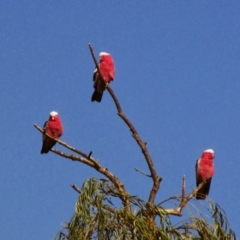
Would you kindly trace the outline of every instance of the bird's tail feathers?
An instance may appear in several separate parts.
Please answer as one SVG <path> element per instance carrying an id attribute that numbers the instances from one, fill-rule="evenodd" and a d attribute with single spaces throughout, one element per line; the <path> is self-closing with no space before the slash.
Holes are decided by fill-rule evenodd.
<path id="1" fill-rule="evenodd" d="M 211 180 L 212 179 L 208 179 L 206 183 L 200 188 L 196 194 L 196 199 L 201 200 L 207 199 L 205 198 L 208 196 L 210 188 Z"/>
<path id="2" fill-rule="evenodd" d="M 45 140 L 44 140 L 42 145 L 41 154 L 48 153 L 56 143 L 56 141 L 52 139 L 47 137 L 48 136 L 45 136 Z"/>
<path id="3" fill-rule="evenodd" d="M 94 101 L 101 102 L 102 96 L 103 94 L 98 92 L 98 91 L 95 90 L 92 96 L 91 101 L 93 102 Z"/>

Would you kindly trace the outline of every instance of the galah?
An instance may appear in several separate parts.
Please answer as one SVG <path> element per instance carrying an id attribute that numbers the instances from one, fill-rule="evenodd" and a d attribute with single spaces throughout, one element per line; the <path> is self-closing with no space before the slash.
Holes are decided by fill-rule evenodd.
<path id="1" fill-rule="evenodd" d="M 113 59 L 111 55 L 109 53 L 105 52 L 101 52 L 99 55 L 99 65 L 98 63 L 99 69 L 103 78 L 103 81 L 99 74 L 97 69 L 94 70 L 93 78 L 94 84 L 93 86 L 95 90 L 94 91 L 91 99 L 92 103 L 94 101 L 101 102 L 102 96 L 107 84 L 114 80 L 115 76 L 115 69 Z"/>
<path id="2" fill-rule="evenodd" d="M 46 135 L 46 133 L 52 137 L 58 139 L 63 133 L 63 129 L 61 121 L 58 113 L 54 111 L 53 110 L 50 114 L 48 121 L 45 122 L 43 128 L 44 131 L 43 136 L 43 142 L 41 152 L 41 154 L 46 153 L 48 153 L 56 143 L 56 141 L 50 138 Z"/>
<path id="3" fill-rule="evenodd" d="M 196 199 L 205 199 L 206 197 L 209 193 L 211 182 L 211 180 L 215 172 L 213 160 L 214 158 L 214 151 L 211 149 L 206 149 L 202 154 L 201 158 L 200 158 L 197 160 L 195 169 L 196 171 L 196 182 L 197 188 L 202 181 L 206 181 L 206 182 L 198 191 L 196 195 Z"/>

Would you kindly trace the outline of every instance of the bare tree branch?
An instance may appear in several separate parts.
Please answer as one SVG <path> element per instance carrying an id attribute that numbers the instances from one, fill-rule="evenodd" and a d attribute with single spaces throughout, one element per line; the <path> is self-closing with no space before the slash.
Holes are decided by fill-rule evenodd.
<path id="1" fill-rule="evenodd" d="M 131 211 L 130 203 L 128 197 L 128 193 L 127 193 L 123 184 L 119 179 L 106 168 L 102 167 L 97 160 L 93 159 L 92 157 L 88 158 L 89 154 L 84 153 L 84 152 L 77 149 L 58 139 L 56 139 L 47 134 L 46 134 L 48 137 L 53 139 L 60 144 L 73 151 L 74 152 L 78 153 L 83 156 L 84 156 L 84 158 L 76 155 L 71 154 L 67 154 L 58 150 L 54 148 L 51 149 L 51 151 L 65 158 L 71 159 L 73 161 L 77 161 L 85 164 L 95 169 L 99 172 L 106 176 L 114 185 L 118 190 L 120 194 L 120 197 L 122 201 L 125 208 L 129 211 Z M 38 125 L 34 124 L 34 127 L 38 129 L 39 131 L 43 133 L 43 131 Z"/>
<path id="2" fill-rule="evenodd" d="M 151 177 L 153 181 L 153 185 L 149 196 L 148 202 L 153 203 L 154 203 L 155 198 L 158 191 L 160 187 L 160 183 L 162 179 L 162 178 L 158 176 L 156 171 L 154 165 L 147 148 L 146 146 L 146 142 L 143 142 L 134 126 L 126 116 L 123 112 L 119 102 L 111 87 L 107 83 L 106 87 L 108 91 L 113 99 L 117 109 L 119 115 L 127 125 L 132 133 L 133 138 L 134 138 L 141 149 L 144 156 L 148 165 L 149 169 L 151 173 Z M 96 67 L 100 76 L 103 79 L 96 59 L 94 54 L 93 47 L 89 43 L 89 48 Z"/>
<path id="3" fill-rule="evenodd" d="M 81 190 L 74 184 L 69 185 L 77 192 L 80 194 L 81 194 Z"/>
<path id="4" fill-rule="evenodd" d="M 180 202 L 181 197 L 179 196 L 172 196 L 164 200 L 158 204 L 156 205 L 158 206 L 162 205 L 164 203 L 169 201 L 170 200 L 174 200 L 172 199 L 177 200 L 179 200 Z"/>
<path id="5" fill-rule="evenodd" d="M 186 181 L 186 179 L 185 175 L 183 175 L 182 182 L 182 199 L 186 198 L 185 197 Z"/>
<path id="6" fill-rule="evenodd" d="M 165 210 L 169 215 L 182 216 L 182 213 L 181 213 L 183 209 L 186 205 L 196 194 L 201 187 L 205 184 L 207 180 L 206 180 L 201 183 L 200 183 L 198 187 L 191 192 L 188 196 L 183 198 L 179 205 L 176 209 L 167 209 Z"/>
<path id="7" fill-rule="evenodd" d="M 132 133 L 133 138 L 134 138 L 141 149 L 144 156 L 148 165 L 149 169 L 151 173 L 151 177 L 153 180 L 153 184 L 149 197 L 148 202 L 153 203 L 154 203 L 155 198 L 158 191 L 160 187 L 160 183 L 162 179 L 162 178 L 158 176 L 154 166 L 153 162 L 146 146 L 146 142 L 143 142 L 140 137 L 137 131 L 134 126 L 122 111 L 120 113 L 121 108 L 118 100 L 110 86 L 109 84 L 107 87 L 107 89 L 112 97 L 118 110 L 118 114 L 123 120 L 127 125 Z"/>
<path id="8" fill-rule="evenodd" d="M 133 169 L 138 172 L 139 172 L 144 175 L 148 177 L 151 177 L 151 175 L 147 174 L 140 170 L 136 168 Z"/>

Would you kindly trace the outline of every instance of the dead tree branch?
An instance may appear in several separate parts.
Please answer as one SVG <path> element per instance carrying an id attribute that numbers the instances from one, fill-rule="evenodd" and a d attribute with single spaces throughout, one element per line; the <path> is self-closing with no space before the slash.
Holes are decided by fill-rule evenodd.
<path id="1" fill-rule="evenodd" d="M 151 177 L 151 175 L 147 174 L 140 170 L 136 168 L 134 168 L 135 171 L 140 173 L 148 177 Z"/>
<path id="2" fill-rule="evenodd" d="M 77 161 L 85 164 L 93 168 L 107 177 L 114 185 L 117 189 L 119 193 L 124 206 L 128 211 L 131 211 L 130 203 L 128 197 L 128 193 L 127 193 L 123 184 L 119 179 L 106 168 L 102 167 L 97 160 L 91 157 L 88 158 L 89 154 L 84 153 L 84 152 L 77 149 L 58 139 L 56 139 L 47 134 L 48 137 L 53 139 L 60 144 L 71 150 L 76 153 L 81 154 L 79 155 L 84 156 L 84 158 L 76 155 L 71 154 L 67 154 L 58 150 L 54 148 L 51 149 L 52 152 L 65 158 L 67 158 L 73 161 Z M 41 129 L 38 125 L 34 124 L 34 127 L 38 129 L 39 131 L 43 133 L 43 129 Z"/>
<path id="3" fill-rule="evenodd" d="M 179 196 L 172 196 L 164 200 L 158 204 L 156 205 L 159 206 L 163 204 L 163 203 L 168 202 L 171 200 L 179 200 L 180 202 L 181 197 Z"/>
<path id="4" fill-rule="evenodd" d="M 182 213 L 181 213 L 183 209 L 190 200 L 195 196 L 197 192 L 206 182 L 207 181 L 203 181 L 203 182 L 199 184 L 199 186 L 195 189 L 186 197 L 182 198 L 182 199 L 177 208 L 175 209 L 171 208 L 173 209 L 167 209 L 165 210 L 167 214 L 172 215 L 178 216 L 182 216 Z"/>
<path id="5" fill-rule="evenodd" d="M 182 199 L 186 198 L 185 197 L 186 181 L 186 179 L 185 174 L 182 179 Z"/>
<path id="6" fill-rule="evenodd" d="M 153 181 L 153 185 L 149 196 L 148 202 L 153 203 L 154 203 L 155 198 L 160 186 L 160 181 L 161 183 L 162 178 L 158 176 L 154 166 L 153 162 L 146 146 L 146 142 L 143 142 L 134 126 L 126 116 L 123 112 L 120 104 L 110 85 L 106 85 L 106 87 L 111 96 L 112 97 L 117 109 L 119 115 L 127 125 L 132 133 L 133 138 L 134 138 L 141 149 L 144 156 L 148 165 L 149 169 L 151 173 L 151 177 Z M 89 48 L 96 67 L 100 76 L 101 76 L 102 80 L 103 78 L 99 69 L 99 67 L 96 58 L 94 54 L 93 47 L 89 43 Z"/>
<path id="7" fill-rule="evenodd" d="M 70 185 L 74 190 L 80 194 L 81 194 L 81 190 L 74 184 L 70 184 Z"/>

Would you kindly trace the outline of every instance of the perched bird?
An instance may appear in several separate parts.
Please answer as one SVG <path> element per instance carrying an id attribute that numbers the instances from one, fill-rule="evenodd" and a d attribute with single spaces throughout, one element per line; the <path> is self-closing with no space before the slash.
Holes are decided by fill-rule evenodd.
<path id="1" fill-rule="evenodd" d="M 98 65 L 102 76 L 104 78 L 104 82 L 101 78 L 99 73 L 97 69 L 94 70 L 93 78 L 94 84 L 93 86 L 95 90 L 94 91 L 92 96 L 91 101 L 94 101 L 101 102 L 102 96 L 104 91 L 106 87 L 106 84 L 114 80 L 115 76 L 115 69 L 113 60 L 112 56 L 108 53 L 104 52 L 101 52 L 99 55 L 99 60 L 100 60 Z"/>
<path id="2" fill-rule="evenodd" d="M 213 160 L 214 158 L 214 151 L 211 149 L 206 149 L 202 154 L 201 158 L 197 160 L 195 169 L 196 171 L 196 185 L 199 186 L 199 184 L 206 180 L 207 180 L 205 184 L 199 189 L 196 195 L 196 199 L 205 199 L 206 197 L 209 193 L 211 182 L 211 180 L 215 172 Z"/>
<path id="3" fill-rule="evenodd" d="M 43 142 L 41 152 L 41 154 L 46 153 L 48 153 L 56 143 L 56 141 L 50 138 L 46 135 L 46 133 L 51 136 L 57 139 L 63 134 L 63 129 L 61 121 L 59 116 L 57 112 L 53 111 L 49 113 L 51 114 L 50 115 L 48 121 L 45 122 L 43 128 L 44 131 L 43 136 Z"/>

